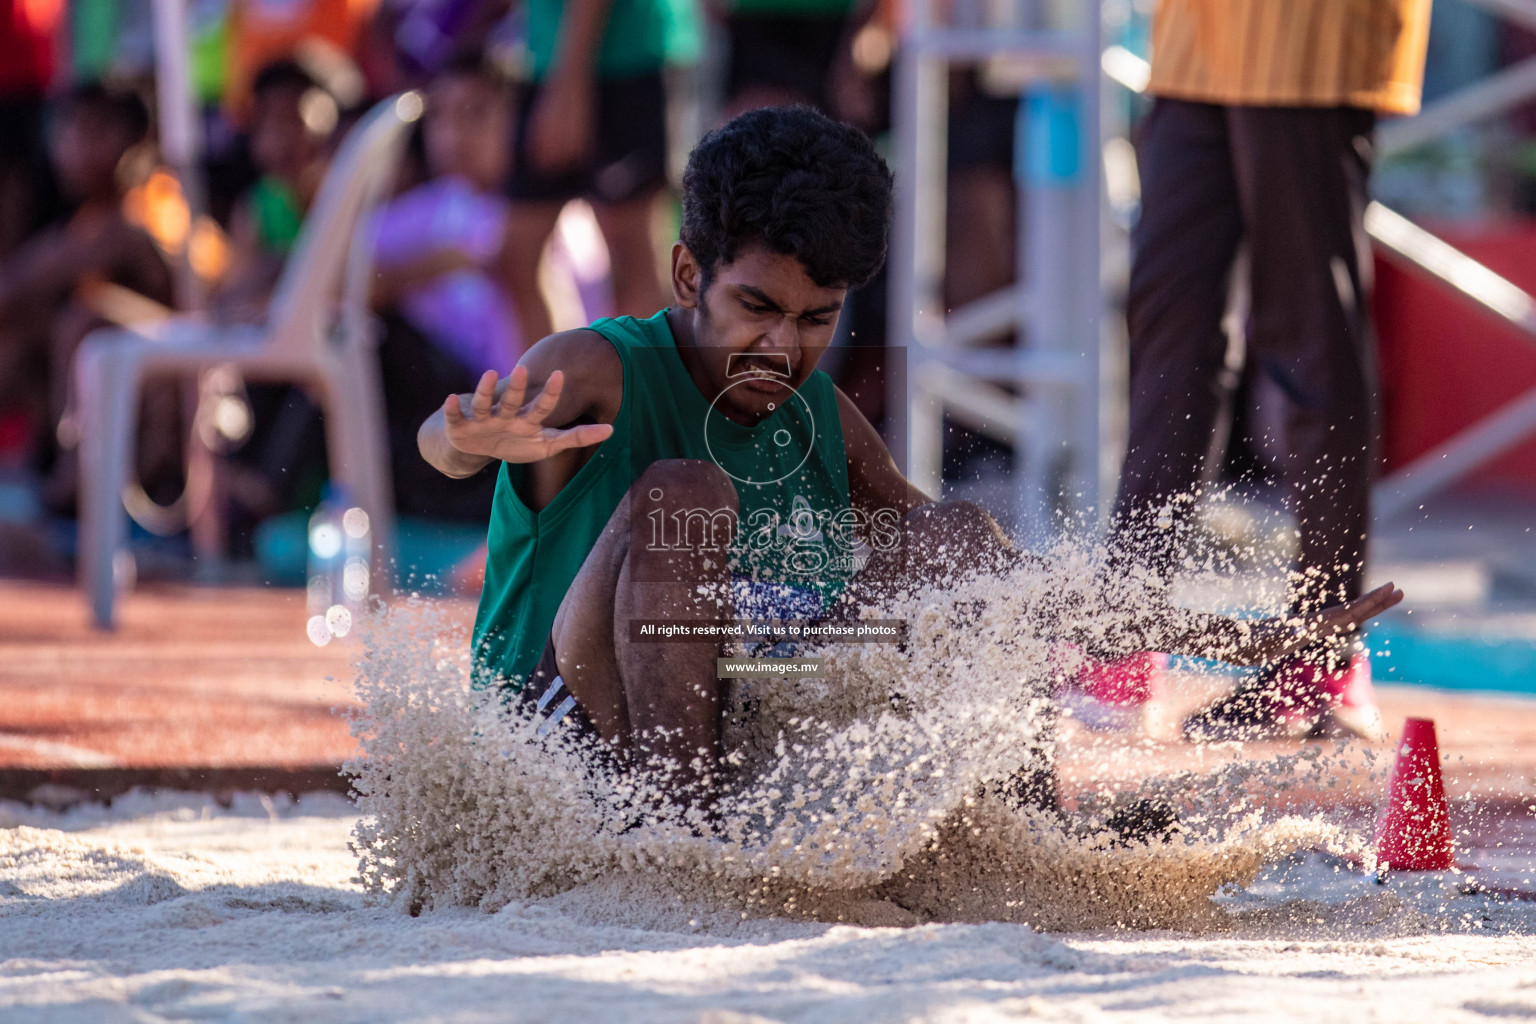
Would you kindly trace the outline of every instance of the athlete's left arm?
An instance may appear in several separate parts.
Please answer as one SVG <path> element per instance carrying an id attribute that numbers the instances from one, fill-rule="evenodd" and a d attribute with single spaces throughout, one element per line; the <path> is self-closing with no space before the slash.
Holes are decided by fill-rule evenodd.
<path id="1" fill-rule="evenodd" d="M 851 506 L 870 512 L 888 508 L 896 509 L 903 516 L 913 509 L 933 500 L 914 485 L 899 470 L 892 455 L 879 434 L 848 396 L 840 389 L 835 389 L 847 462 Z"/>

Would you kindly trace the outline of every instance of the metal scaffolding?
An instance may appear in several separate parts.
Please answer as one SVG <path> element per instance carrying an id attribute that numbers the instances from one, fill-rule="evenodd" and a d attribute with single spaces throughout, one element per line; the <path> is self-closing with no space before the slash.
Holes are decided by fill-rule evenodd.
<path id="1" fill-rule="evenodd" d="M 1533 386 L 1379 481 L 1372 492 L 1376 518 L 1388 518 L 1415 510 L 1423 500 L 1536 435 L 1536 390 Z M 1366 230 L 1388 258 L 1418 270 L 1515 328 L 1528 343 L 1536 344 L 1536 297 L 1459 250 L 1377 202 L 1366 211 Z M 1440 137 L 1471 123 L 1506 113 L 1536 98 L 1536 57 L 1527 57 L 1424 107 L 1417 116 L 1388 123 L 1379 130 L 1376 151 L 1383 158 Z M 1531 0 L 1464 0 L 1471 5 L 1530 30 L 1536 30 L 1536 3 Z"/>
<path id="2" fill-rule="evenodd" d="M 911 23 L 900 44 L 893 103 L 898 206 L 890 262 L 889 331 L 892 345 L 906 356 L 905 372 L 890 375 L 888 441 L 911 479 L 931 495 L 941 494 L 945 418 L 1006 443 L 1013 449 L 1012 490 L 1016 520 L 1028 535 L 1048 533 L 1059 514 L 1093 514 L 1106 468 L 1101 452 L 1100 265 L 1100 14 L 1098 1 L 1073 3 L 1008 0 L 983 6 L 955 3 L 948 24 L 938 23 L 932 0 L 911 0 Z M 1019 179 L 1018 276 L 1012 284 L 957 310 L 944 309 L 947 82 L 950 66 L 1005 59 L 1023 82 L 1015 175 Z M 1017 343 L 1007 347 L 986 345 L 1013 333 Z"/>

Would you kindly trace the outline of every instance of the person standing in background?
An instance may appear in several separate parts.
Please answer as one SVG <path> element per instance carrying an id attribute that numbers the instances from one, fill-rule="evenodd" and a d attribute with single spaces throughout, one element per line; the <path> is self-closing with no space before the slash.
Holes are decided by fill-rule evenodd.
<path id="1" fill-rule="evenodd" d="M 1376 370 L 1370 311 L 1371 255 L 1363 224 L 1376 115 L 1415 113 L 1419 107 L 1431 0 L 1160 0 L 1153 22 L 1150 92 L 1155 98 L 1138 143 L 1142 197 L 1127 304 L 1130 356 L 1129 442 L 1113 518 L 1119 548 L 1145 551 L 1170 575 L 1176 554 L 1177 519 L 1189 509 L 1215 429 L 1226 340 L 1221 324 L 1238 247 L 1245 241 L 1250 255 L 1248 358 L 1285 396 L 1284 437 L 1270 439 L 1282 456 L 1283 481 L 1300 536 L 1292 600 L 1296 611 L 1352 599 L 1362 593 L 1370 485 L 1376 458 Z M 1273 667 L 1185 721 L 1185 735 L 1195 740 L 1344 731 L 1379 736 L 1380 719 L 1371 690 L 1368 658 L 1359 646 L 1317 645 Z"/>
<path id="2" fill-rule="evenodd" d="M 553 331 L 553 317 L 539 281 L 539 263 L 564 205 L 576 197 L 589 199 L 610 254 L 614 313 L 647 316 L 668 303 L 659 258 L 657 202 L 667 182 L 668 136 L 665 69 L 674 13 L 664 0 L 528 0 L 527 15 L 528 81 L 517 108 L 509 195 L 512 200 L 504 272 L 524 338 L 542 338 Z"/>
<path id="3" fill-rule="evenodd" d="M 842 114 L 832 101 L 836 78 L 851 60 L 852 36 L 877 6 L 872 0 L 731 0 L 723 15 L 728 41 L 727 71 L 721 122 L 756 107 L 805 103 L 836 115 Z"/>

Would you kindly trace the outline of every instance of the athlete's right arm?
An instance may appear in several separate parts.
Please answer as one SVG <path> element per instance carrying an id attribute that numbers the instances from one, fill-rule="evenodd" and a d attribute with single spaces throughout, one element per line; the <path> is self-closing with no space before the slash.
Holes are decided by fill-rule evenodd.
<path id="1" fill-rule="evenodd" d="M 509 377 L 498 381 L 493 370 L 484 373 L 474 393 L 449 396 L 442 407 L 423 423 L 418 433 L 418 448 L 427 462 L 449 477 L 469 477 L 494 460 L 516 463 L 536 463 L 566 450 L 596 445 L 611 435 L 622 395 L 622 365 L 608 340 L 590 330 L 562 332 L 542 340 L 525 354 Z"/>

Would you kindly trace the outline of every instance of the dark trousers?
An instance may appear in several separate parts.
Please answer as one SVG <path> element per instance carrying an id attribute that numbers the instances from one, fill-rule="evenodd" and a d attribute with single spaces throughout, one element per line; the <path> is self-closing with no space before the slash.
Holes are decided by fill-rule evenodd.
<path id="1" fill-rule="evenodd" d="M 1246 334 L 1249 367 L 1271 379 L 1287 400 L 1280 416 L 1284 437 L 1253 439 L 1279 454 L 1289 503 L 1300 530 L 1299 570 L 1311 578 L 1294 592 L 1298 601 L 1332 603 L 1359 595 L 1363 571 L 1370 482 L 1375 463 L 1375 355 L 1370 319 L 1371 253 L 1363 227 L 1374 113 L 1354 108 L 1236 107 L 1158 98 L 1137 142 L 1143 195 L 1127 303 L 1130 355 L 1129 442 L 1114 515 L 1121 546 L 1146 550 L 1165 565 L 1180 532 L 1155 522 L 1159 508 L 1198 487 L 1221 405 L 1220 379 L 1227 343 L 1221 327 L 1235 255 L 1243 239 L 1251 250 L 1251 312 Z"/>

